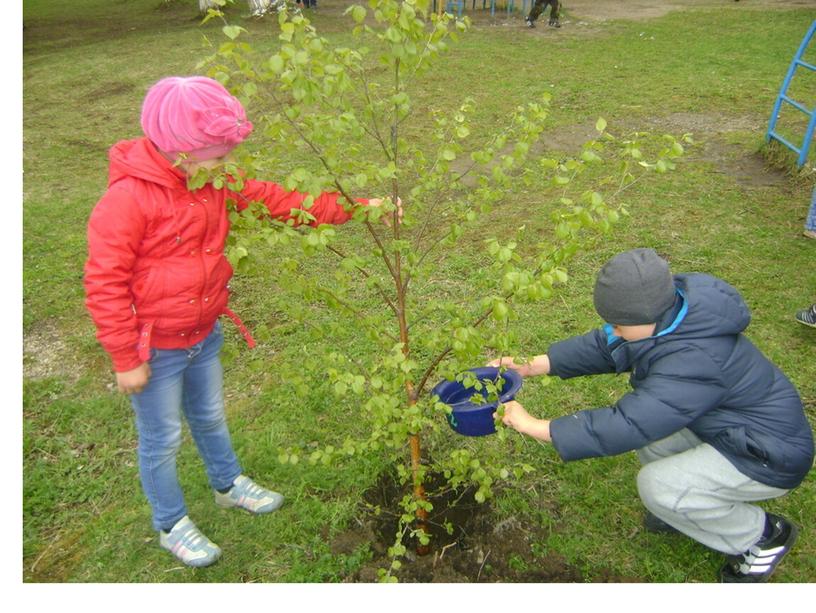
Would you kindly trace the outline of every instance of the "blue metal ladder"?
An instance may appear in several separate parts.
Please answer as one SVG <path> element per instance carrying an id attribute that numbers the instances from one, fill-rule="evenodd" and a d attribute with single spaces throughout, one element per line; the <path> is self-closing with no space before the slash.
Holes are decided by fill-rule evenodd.
<path id="1" fill-rule="evenodd" d="M 466 0 L 445 0 L 445 10 L 452 15 L 456 9 L 457 16 L 461 18 L 466 4 Z M 490 11 L 491 17 L 495 16 L 496 8 L 496 0 L 482 0 L 482 10 L 486 9 L 488 1 L 490 4 Z M 515 11 L 515 0 L 506 0 L 506 5 L 505 7 L 507 14 Z M 526 14 L 526 10 L 527 0 L 522 0 L 522 13 Z M 476 9 L 477 0 L 472 0 L 472 9 Z M 432 11 L 436 11 L 436 4 L 437 0 L 433 0 L 433 6 Z M 532 5 L 533 0 L 530 0 Z"/>
<path id="2" fill-rule="evenodd" d="M 774 106 L 766 136 L 766 142 L 775 139 L 798 154 L 797 167 L 803 166 L 807 158 L 816 122 L 816 105 L 811 111 L 802 104 L 791 99 L 786 93 L 798 66 L 802 67 L 816 72 L 816 66 L 805 62 L 801 59 L 816 31 L 816 20 L 814 20 L 802 41 L 791 63 Z M 783 101 L 809 116 L 808 126 L 801 147 L 797 147 L 776 132 L 775 128 Z"/>

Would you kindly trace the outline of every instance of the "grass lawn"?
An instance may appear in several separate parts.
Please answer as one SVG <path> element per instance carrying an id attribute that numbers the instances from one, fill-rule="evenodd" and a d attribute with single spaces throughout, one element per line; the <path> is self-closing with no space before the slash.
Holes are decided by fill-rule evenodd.
<path id="1" fill-rule="evenodd" d="M 221 38 L 218 23 L 199 24 L 194 2 L 147 0 L 24 0 L 23 389 L 23 581 L 34 582 L 340 582 L 354 574 L 373 555 L 366 545 L 340 551 L 331 542 L 354 522 L 362 495 L 387 467 L 380 456 L 354 457 L 332 467 L 278 464 L 279 449 L 295 444 L 335 444 L 366 431 L 352 404 L 339 402 L 319 377 L 308 393 L 286 386 L 285 373 L 312 360 L 311 337 L 279 311 L 269 281 L 276 255 L 270 250 L 268 267 L 234 278 L 232 307 L 253 330 L 262 326 L 270 332 L 252 353 L 230 325 L 225 353 L 227 410 L 235 447 L 247 472 L 288 496 L 281 511 L 263 518 L 215 509 L 200 461 L 188 434 L 179 456 L 179 472 L 192 518 L 226 553 L 219 563 L 202 571 L 183 568 L 158 547 L 138 478 L 135 431 L 128 399 L 116 393 L 108 359 L 99 346 L 83 304 L 82 269 L 86 255 L 85 222 L 107 183 L 107 149 L 117 140 L 139 136 L 139 110 L 146 88 L 164 75 L 190 74 Z M 592 280 L 599 265 L 618 251 L 648 245 L 669 256 L 674 271 L 705 271 L 722 277 L 741 290 L 754 316 L 747 335 L 791 378 L 801 392 L 811 423 L 816 424 L 816 332 L 794 322 L 793 314 L 816 300 L 815 242 L 801 233 L 813 186 L 813 172 L 790 172 L 793 153 L 764 147 L 766 123 L 789 63 L 816 11 L 791 3 L 689 1 L 687 7 L 650 18 L 591 19 L 566 5 L 561 29 L 524 29 L 521 16 L 475 11 L 473 29 L 439 61 L 414 94 L 416 108 L 457 108 L 465 94 L 476 99 L 476 128 L 490 129 L 518 104 L 546 91 L 554 95 L 550 123 L 542 141 L 548 150 L 568 154 L 590 134 L 598 116 L 606 118 L 611 132 L 640 129 L 694 135 L 695 144 L 676 172 L 632 188 L 626 203 L 631 215 L 574 261 L 570 283 L 543 307 L 521 308 L 516 322 L 520 354 L 543 353 L 549 342 L 596 326 L 591 299 Z M 651 582 L 712 582 L 723 556 L 683 538 L 644 533 L 634 479 L 637 469 L 635 454 L 564 464 L 551 448 L 517 437 L 461 440 L 443 427 L 430 445 L 460 444 L 491 458 L 509 454 L 537 468 L 516 487 L 501 488 L 491 503 L 495 517 L 547 528 L 528 545 L 538 558 L 558 555 L 587 582 L 612 576 Z M 795 493 L 764 505 L 802 526 L 798 544 L 773 577 L 776 582 L 816 581 L 816 476 L 813 472 Z M 548 418 L 611 402 L 627 388 L 624 378 L 597 377 L 578 381 L 524 384 L 524 406 Z M 535 220 L 529 212 L 549 194 L 518 186 L 502 204 L 499 237 Z M 312 22 L 331 41 L 352 43 L 342 1 L 322 0 Z M 279 43 L 274 18 L 247 19 L 243 2 L 229 13 L 257 48 L 273 52 Z M 451 268 L 452 282 L 480 263 L 480 243 L 459 253 Z M 816 105 L 816 79 L 797 79 L 795 95 L 807 105 Z M 279 143 L 281 176 L 307 159 Z M 801 118 L 785 113 L 779 129 L 792 138 L 803 131 Z M 339 231 L 351 247 L 364 241 L 363 230 L 350 224 Z M 316 256 L 314 268 L 329 279 L 334 261 Z M 356 348 L 355 330 L 346 328 L 334 342 Z M 410 137 L 431 140 L 419 116 Z"/>

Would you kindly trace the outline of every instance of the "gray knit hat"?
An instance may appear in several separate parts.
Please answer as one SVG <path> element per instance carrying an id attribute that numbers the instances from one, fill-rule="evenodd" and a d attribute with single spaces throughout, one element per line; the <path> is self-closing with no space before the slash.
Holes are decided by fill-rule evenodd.
<path id="1" fill-rule="evenodd" d="M 654 323 L 659 319 L 660 315 L 674 304 L 675 296 L 675 289 L 672 275 L 667 262 L 652 249 L 646 248 L 637 248 L 617 255 L 604 265 L 597 275 L 594 291 L 594 306 L 599 315 L 608 323 L 620 325 L 636 325 Z"/>

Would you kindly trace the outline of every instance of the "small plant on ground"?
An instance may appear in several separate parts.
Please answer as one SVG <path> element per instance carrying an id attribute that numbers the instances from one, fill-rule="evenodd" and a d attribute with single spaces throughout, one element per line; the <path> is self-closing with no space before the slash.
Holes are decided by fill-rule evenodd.
<path id="1" fill-rule="evenodd" d="M 426 522 L 432 506 L 425 492 L 428 471 L 444 474 L 450 487 L 470 485 L 478 502 L 492 497 L 494 484 L 521 476 L 533 468 L 507 460 L 502 464 L 482 462 L 470 448 L 435 449 L 432 458 L 422 448 L 430 434 L 441 429 L 450 410 L 429 392 L 441 378 L 464 380 L 476 392 L 482 384 L 463 372 L 484 362 L 487 349 L 503 356 L 516 346 L 511 324 L 519 304 L 547 301 L 568 278 L 569 259 L 586 248 L 595 235 L 608 233 L 626 209 L 622 201 L 627 189 L 647 174 L 671 171 L 684 146 L 675 137 L 637 134 L 622 139 L 610 135 L 602 118 L 597 121 L 597 138 L 584 144 L 577 157 L 547 157 L 538 146 L 549 112 L 549 95 L 516 107 L 504 125 L 488 135 L 473 128 L 477 104 L 466 97 L 457 108 L 419 109 L 414 101 L 420 77 L 469 26 L 469 20 L 432 12 L 429 0 L 372 0 L 347 8 L 356 42 L 353 47 L 333 46 L 304 16 L 281 5 L 277 14 L 279 50 L 265 56 L 241 39 L 242 29 L 227 22 L 223 29 L 227 39 L 203 65 L 254 109 L 255 128 L 268 139 L 297 146 L 318 163 L 296 168 L 283 180 L 284 187 L 308 193 L 305 210 L 294 211 L 298 224 L 266 221 L 259 204 L 238 202 L 231 214 L 233 229 L 228 256 L 238 271 L 252 269 L 254 253 L 264 246 L 287 247 L 274 281 L 281 296 L 280 307 L 293 319 L 313 328 L 323 371 L 310 373 L 315 381 L 328 378 L 338 399 L 353 406 L 368 426 L 361 438 L 306 451 L 296 445 L 281 451 L 280 461 L 295 463 L 302 458 L 329 466 L 345 455 L 382 452 L 394 458 L 399 476 L 413 487 L 402 499 L 390 568 L 382 570 L 382 580 L 393 580 L 412 536 L 420 553 L 430 545 Z M 365 195 L 386 196 L 384 207 L 355 209 L 354 218 L 365 227 L 368 241 L 354 252 L 340 246 L 332 226 L 309 227 L 309 207 L 319 192 L 338 191 L 349 206 Z M 501 208 L 514 205 L 505 196 L 525 185 L 540 192 L 528 217 L 552 220 L 550 231 L 501 227 Z M 319 343 L 339 330 L 312 317 L 308 306 L 317 304 L 342 312 L 360 334 L 353 353 Z M 245 177 L 276 165 L 273 153 L 243 151 L 236 163 L 214 179 L 239 189 Z M 480 269 L 469 272 L 467 285 L 450 278 L 458 252 L 476 243 L 482 246 Z M 293 248 L 306 256 L 324 252 L 337 258 L 330 284 L 310 272 Z M 485 383 L 489 399 L 499 393 L 500 380 Z M 210 9 L 208 18 L 225 17 L 219 10 Z"/>

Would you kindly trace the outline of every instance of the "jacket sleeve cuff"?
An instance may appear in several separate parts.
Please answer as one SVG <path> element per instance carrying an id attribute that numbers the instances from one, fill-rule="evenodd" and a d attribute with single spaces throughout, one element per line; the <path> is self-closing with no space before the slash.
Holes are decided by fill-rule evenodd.
<path id="1" fill-rule="evenodd" d="M 563 416 L 551 421 L 550 426 L 551 444 L 564 462 L 606 455 L 598 447 L 597 443 L 586 433 L 586 422 L 583 410 L 579 412 Z"/>
<path id="2" fill-rule="evenodd" d="M 114 371 L 118 373 L 122 372 L 126 372 L 134 369 L 141 365 L 143 361 L 135 350 L 129 349 L 114 351 L 110 352 L 110 356 L 113 364 Z"/>
<path id="3" fill-rule="evenodd" d="M 566 340 L 553 343 L 548 348 L 546 352 L 550 362 L 549 375 L 558 377 L 562 379 L 566 379 L 576 375 L 571 374 L 566 370 L 562 368 L 566 361 L 565 355 L 570 352 L 565 348 L 573 343 L 571 338 Z"/>
<path id="4" fill-rule="evenodd" d="M 565 436 L 564 431 L 569 427 L 563 422 L 570 417 L 566 416 L 555 419 L 550 422 L 550 433 L 551 443 L 561 459 L 564 461 L 568 461 L 567 452 L 562 443 L 564 442 Z"/>

